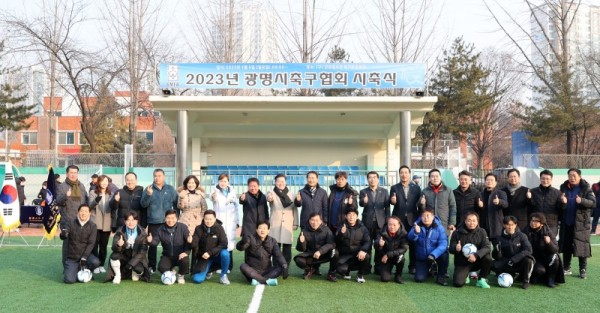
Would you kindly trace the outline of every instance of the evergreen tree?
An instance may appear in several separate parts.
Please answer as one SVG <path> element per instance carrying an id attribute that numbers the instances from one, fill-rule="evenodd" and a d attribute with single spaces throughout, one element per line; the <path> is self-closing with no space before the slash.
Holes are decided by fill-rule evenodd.
<path id="1" fill-rule="evenodd" d="M 0 130 L 10 130 L 15 131 L 27 128 L 31 125 L 25 121 L 34 114 L 33 110 L 36 105 L 26 105 L 22 102 L 28 97 L 26 95 L 20 96 L 16 96 L 15 93 L 20 90 L 22 86 L 19 84 L 11 84 L 10 79 L 6 79 L 6 76 L 16 73 L 19 69 L 12 67 L 6 67 L 2 66 L 2 58 L 4 50 L 4 44 L 3 40 L 0 44 L 0 76 L 5 76 L 0 78 Z"/>

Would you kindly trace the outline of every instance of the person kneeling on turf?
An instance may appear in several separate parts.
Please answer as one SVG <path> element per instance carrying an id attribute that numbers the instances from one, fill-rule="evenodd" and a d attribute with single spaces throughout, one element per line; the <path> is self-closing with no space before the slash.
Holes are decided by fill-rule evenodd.
<path id="1" fill-rule="evenodd" d="M 318 265 L 326 262 L 330 262 L 328 280 L 332 281 L 336 281 L 335 273 L 333 270 L 338 258 L 336 250 L 335 239 L 329 227 L 322 223 L 321 215 L 315 211 L 309 218 L 308 227 L 303 228 L 297 240 L 296 249 L 302 252 L 294 257 L 294 261 L 299 268 L 304 269 L 303 279 L 310 279 L 317 270 Z"/>
<path id="2" fill-rule="evenodd" d="M 61 229 L 60 238 L 68 242 L 66 249 L 66 258 L 64 263 L 63 279 L 65 283 L 70 284 L 77 282 L 77 272 L 81 269 L 88 269 L 92 271 L 100 265 L 100 260 L 91 253 L 96 242 L 97 228 L 94 222 L 90 221 L 90 209 L 87 204 L 83 204 L 78 207 L 78 215 L 74 220 L 64 223 L 67 228 Z"/>
<path id="3" fill-rule="evenodd" d="M 213 263 L 219 264 L 221 271 L 220 282 L 225 285 L 230 285 L 227 275 L 230 259 L 229 251 L 227 250 L 228 240 L 223 227 L 221 221 L 217 220 L 215 211 L 211 210 L 207 210 L 204 214 L 202 224 L 196 226 L 192 241 L 192 249 L 196 262 L 194 266 L 192 278 L 194 282 L 199 284 L 205 281 Z"/>
<path id="4" fill-rule="evenodd" d="M 469 272 L 480 270 L 477 282 L 478 287 L 486 289 L 490 287 L 486 279 L 490 272 L 492 263 L 490 244 L 486 231 L 479 226 L 479 217 L 477 213 L 473 212 L 467 213 L 463 224 L 458 230 L 454 231 L 451 237 L 449 252 L 454 255 L 454 263 L 455 267 L 453 279 L 453 283 L 455 287 L 462 287 L 466 284 L 470 284 Z M 463 247 L 469 244 L 476 246 L 476 252 L 472 253 L 467 256 L 463 253 Z"/>
<path id="5" fill-rule="evenodd" d="M 110 267 L 106 277 L 105 281 L 111 281 L 115 284 L 119 284 L 122 279 L 132 279 L 132 281 L 138 281 L 141 277 L 145 282 L 150 282 L 150 275 L 147 256 L 148 248 L 147 235 L 143 228 L 138 224 L 139 217 L 136 211 L 129 211 L 124 216 L 124 225 L 117 230 L 113 238 L 112 251 L 110 258 Z"/>
<path id="6" fill-rule="evenodd" d="M 273 238 L 269 236 L 270 225 L 268 221 L 264 220 L 257 223 L 256 233 L 252 235 L 244 235 L 241 241 L 237 243 L 236 248 L 240 251 L 245 251 L 244 263 L 239 267 L 242 273 L 252 285 L 265 284 L 272 286 L 277 286 L 278 282 L 277 277 L 281 275 L 286 280 L 288 276 L 288 268 L 287 263 L 280 250 L 277 241 Z M 272 261 L 272 257 L 277 262 L 275 267 Z"/>
<path id="7" fill-rule="evenodd" d="M 387 225 L 377 237 L 375 241 L 375 247 L 378 251 L 378 255 L 382 257 L 376 264 L 376 272 L 379 272 L 382 283 L 391 281 L 393 268 L 396 267 L 395 277 L 394 281 L 403 285 L 402 273 L 405 262 L 404 255 L 408 249 L 409 245 L 407 234 L 402 225 L 400 218 L 395 216 L 390 216 L 387 221 Z"/>
<path id="8" fill-rule="evenodd" d="M 339 259 L 336 265 L 336 269 L 337 273 L 344 275 L 344 279 L 351 280 L 350 272 L 358 269 L 357 282 L 362 283 L 366 282 L 363 275 L 368 273 L 370 265 L 370 256 L 368 252 L 371 250 L 371 243 L 368 229 L 362 223 L 358 218 L 358 212 L 356 207 L 347 207 L 345 216 L 346 218 L 342 226 L 337 229 L 336 240 L 336 246 L 339 252 Z"/>
<path id="9" fill-rule="evenodd" d="M 409 241 L 414 242 L 416 251 L 415 274 L 414 278 L 416 282 L 422 282 L 427 278 L 430 273 L 437 276 L 436 282 L 443 286 L 447 286 L 447 284 L 445 276 L 447 272 L 449 260 L 449 255 L 447 250 L 448 242 L 446 235 L 445 229 L 440 219 L 434 215 L 434 209 L 430 207 L 426 207 L 422 212 L 420 217 L 416 221 L 408 236 Z"/>
<path id="10" fill-rule="evenodd" d="M 177 215 L 175 210 L 170 209 L 165 212 L 165 223 L 158 229 L 156 238 L 154 238 L 150 232 L 147 239 L 151 246 L 157 246 L 160 241 L 163 250 L 158 267 L 160 273 L 173 270 L 174 267 L 178 267 L 177 284 L 185 284 L 184 275 L 188 274 L 189 268 L 189 259 L 191 236 L 186 225 L 181 223 L 177 222 Z"/>
<path id="11" fill-rule="evenodd" d="M 548 287 L 552 288 L 556 287 L 556 283 L 565 283 L 565 278 L 562 261 L 558 253 L 559 249 L 555 235 L 547 224 L 545 215 L 540 212 L 530 214 L 530 223 L 523 231 L 531 244 L 532 248 L 532 253 L 536 261 L 534 265 L 531 281 L 545 281 Z"/>
<path id="12" fill-rule="evenodd" d="M 502 273 L 508 273 L 514 276 L 518 274 L 523 283 L 522 288 L 527 290 L 530 285 L 530 278 L 535 261 L 532 255 L 532 247 L 526 235 L 517 229 L 517 219 L 513 216 L 506 216 L 503 221 L 504 229 L 502 235 L 498 238 L 498 242 L 494 248 L 493 255 L 494 260 L 492 264 L 492 269 L 498 275 Z"/>

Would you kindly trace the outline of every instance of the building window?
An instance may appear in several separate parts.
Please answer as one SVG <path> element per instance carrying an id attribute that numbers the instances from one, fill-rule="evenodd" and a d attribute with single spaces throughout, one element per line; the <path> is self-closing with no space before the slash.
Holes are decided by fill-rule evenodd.
<path id="1" fill-rule="evenodd" d="M 88 143 L 83 133 L 82 132 L 78 132 L 78 144 L 81 145 L 88 145 Z"/>
<path id="2" fill-rule="evenodd" d="M 75 132 L 59 132 L 58 135 L 58 144 L 61 145 L 74 145 L 75 143 Z"/>
<path id="3" fill-rule="evenodd" d="M 37 132 L 25 132 L 21 133 L 21 143 L 24 145 L 37 145 L 38 141 L 37 136 Z"/>
<path id="4" fill-rule="evenodd" d="M 153 144 L 154 139 L 153 132 L 137 132 L 138 136 L 144 140 L 145 140 L 145 143 L 149 145 L 153 145 Z"/>

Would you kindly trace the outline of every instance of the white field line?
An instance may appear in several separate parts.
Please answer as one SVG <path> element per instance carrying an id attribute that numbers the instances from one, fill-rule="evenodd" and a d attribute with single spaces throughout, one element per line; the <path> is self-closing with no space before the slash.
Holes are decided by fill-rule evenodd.
<path id="1" fill-rule="evenodd" d="M 248 308 L 247 313 L 257 313 L 259 309 L 262 297 L 265 287 L 266 286 L 262 284 L 258 284 L 255 288 L 254 294 L 253 295 L 252 300 Z"/>

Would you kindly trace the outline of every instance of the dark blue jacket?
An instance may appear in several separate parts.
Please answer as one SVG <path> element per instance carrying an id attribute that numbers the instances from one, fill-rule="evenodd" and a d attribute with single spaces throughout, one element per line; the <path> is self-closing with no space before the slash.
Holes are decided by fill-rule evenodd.
<path id="1" fill-rule="evenodd" d="M 159 190 L 154 183 L 152 186 L 153 192 L 151 196 L 149 196 L 146 189 L 144 189 L 141 200 L 142 207 L 147 209 L 147 224 L 160 224 L 164 223 L 165 217 L 165 212 L 168 210 L 177 208 L 178 195 L 175 190 L 171 185 L 166 184 Z"/>
<path id="2" fill-rule="evenodd" d="M 426 228 L 423 224 L 420 217 L 417 219 L 416 223 L 420 226 L 421 230 L 419 234 L 416 234 L 414 226 L 410 231 L 408 237 L 410 241 L 415 243 L 416 253 L 415 251 L 416 260 L 421 261 L 426 261 L 429 255 L 433 255 L 436 259 L 446 252 L 448 244 L 448 239 L 446 235 L 445 229 L 440 220 L 436 215 L 433 222 L 429 228 Z"/>

